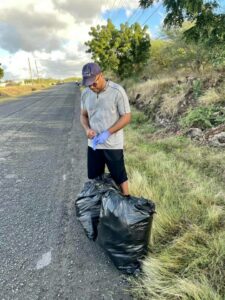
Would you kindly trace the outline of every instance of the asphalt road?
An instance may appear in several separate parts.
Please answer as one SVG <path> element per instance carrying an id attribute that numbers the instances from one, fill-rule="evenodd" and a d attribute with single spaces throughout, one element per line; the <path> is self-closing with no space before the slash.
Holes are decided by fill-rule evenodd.
<path id="1" fill-rule="evenodd" d="M 76 219 L 74 204 L 76 196 L 87 179 L 86 170 L 86 137 L 79 123 L 80 95 L 79 89 L 72 83 L 68 83 L 21 98 L 16 101 L 0 104 L 0 299 L 11 300 L 69 299 L 86 300 L 92 299 L 119 300 L 132 299 L 123 289 L 129 289 L 126 279 L 114 266 L 98 245 L 86 237 L 80 224 Z"/>

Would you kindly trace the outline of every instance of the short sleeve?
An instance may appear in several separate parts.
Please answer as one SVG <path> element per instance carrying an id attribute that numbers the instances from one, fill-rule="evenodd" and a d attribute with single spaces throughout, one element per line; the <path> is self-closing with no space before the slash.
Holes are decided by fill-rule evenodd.
<path id="1" fill-rule="evenodd" d="M 123 114 L 129 113 L 131 112 L 128 97 L 124 89 L 120 86 L 120 89 L 118 90 L 117 101 L 118 110 L 120 115 L 125 115 Z"/>
<path id="2" fill-rule="evenodd" d="M 81 110 L 86 110 L 85 99 L 85 94 L 84 90 L 81 94 Z"/>

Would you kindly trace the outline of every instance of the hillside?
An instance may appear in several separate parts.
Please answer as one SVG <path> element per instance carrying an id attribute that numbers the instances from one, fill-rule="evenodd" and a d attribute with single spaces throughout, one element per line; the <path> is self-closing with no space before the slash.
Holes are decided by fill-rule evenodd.
<path id="1" fill-rule="evenodd" d="M 217 147 L 225 147 L 225 70 L 223 71 L 214 71 L 204 74 L 176 73 L 171 76 L 160 76 L 160 79 L 150 79 L 137 83 L 125 82 L 131 102 L 136 108 L 144 112 L 145 116 L 153 121 L 160 131 L 160 133 L 186 135 L 202 143 Z"/>

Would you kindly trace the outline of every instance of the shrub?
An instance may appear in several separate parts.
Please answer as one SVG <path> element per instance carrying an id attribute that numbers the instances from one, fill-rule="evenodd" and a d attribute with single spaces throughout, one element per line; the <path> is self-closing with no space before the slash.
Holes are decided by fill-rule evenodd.
<path id="1" fill-rule="evenodd" d="M 187 114 L 187 115 L 180 119 L 180 124 L 183 128 L 192 127 L 197 127 L 202 129 L 211 128 L 215 126 L 217 126 L 225 122 L 225 109 L 221 107 L 217 106 L 209 106 L 207 107 L 198 107 L 194 109 L 189 110 Z"/>

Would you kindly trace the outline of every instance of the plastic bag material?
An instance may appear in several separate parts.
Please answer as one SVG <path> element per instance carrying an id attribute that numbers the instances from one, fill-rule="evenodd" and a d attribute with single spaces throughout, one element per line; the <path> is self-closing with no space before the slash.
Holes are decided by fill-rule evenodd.
<path id="1" fill-rule="evenodd" d="M 104 194 L 100 213 L 100 221 L 98 227 L 98 237 L 97 241 L 106 252 L 119 270 L 127 274 L 136 274 L 140 272 L 141 268 L 141 261 L 147 253 L 153 219 L 153 215 L 155 212 L 155 204 L 151 201 L 141 198 L 130 196 L 129 198 L 125 197 L 115 190 L 111 190 Z"/>
<path id="2" fill-rule="evenodd" d="M 119 189 L 109 174 L 105 174 L 100 176 L 93 180 L 87 181 L 84 185 L 82 190 L 78 196 L 75 202 L 76 212 L 77 217 L 81 223 L 88 238 L 92 240 L 95 240 L 97 236 L 97 227 L 99 220 L 100 210 L 102 198 L 103 194 L 112 189 Z"/>

